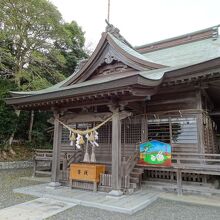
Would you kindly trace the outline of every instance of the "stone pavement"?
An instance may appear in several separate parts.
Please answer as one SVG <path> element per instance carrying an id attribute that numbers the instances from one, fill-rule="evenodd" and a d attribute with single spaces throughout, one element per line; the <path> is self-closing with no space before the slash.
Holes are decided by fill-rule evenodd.
<path id="1" fill-rule="evenodd" d="M 220 196 L 218 195 L 193 195 L 187 194 L 180 196 L 179 197 L 176 193 L 172 193 L 164 192 L 159 195 L 160 198 L 173 201 L 179 202 L 190 203 L 190 204 L 203 205 L 216 207 L 220 207 Z M 220 220 L 220 217 L 219 218 Z"/>
<path id="2" fill-rule="evenodd" d="M 13 192 L 26 194 L 35 196 L 43 198 L 49 198 L 57 200 L 64 202 L 72 203 L 90 207 L 103 209 L 105 210 L 112 211 L 129 214 L 132 214 L 146 207 L 157 199 L 160 193 L 160 192 L 152 190 L 140 190 L 130 195 L 125 195 L 119 198 L 111 197 L 106 193 L 102 192 L 94 192 L 83 190 L 76 189 L 72 189 L 69 187 L 65 187 L 63 186 L 55 189 L 48 187 L 48 184 L 41 184 L 37 185 L 31 186 L 15 189 Z"/>
<path id="3" fill-rule="evenodd" d="M 44 177 L 41 176 L 41 177 L 34 176 L 36 177 L 30 176 L 26 176 L 24 177 L 20 177 L 20 179 L 30 181 L 44 183 L 49 183 L 51 181 L 51 177 L 46 176 Z"/>
<path id="4" fill-rule="evenodd" d="M 58 201 L 53 199 L 44 198 L 40 198 L 34 200 L 16 205 L 3 209 L 0 210 L 0 219 L 3 220 L 42 220 L 72 207 L 76 205 L 76 204 Z"/>

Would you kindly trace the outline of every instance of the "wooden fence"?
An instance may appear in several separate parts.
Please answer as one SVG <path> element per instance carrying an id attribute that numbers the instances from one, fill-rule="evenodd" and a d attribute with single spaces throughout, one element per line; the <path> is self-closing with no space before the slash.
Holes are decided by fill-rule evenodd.
<path id="1" fill-rule="evenodd" d="M 110 174 L 100 174 L 100 186 L 111 187 L 112 185 L 112 175 Z M 129 188 L 130 184 L 130 176 L 124 176 L 123 178 L 122 176 L 121 183 L 121 187 L 126 189 Z"/>

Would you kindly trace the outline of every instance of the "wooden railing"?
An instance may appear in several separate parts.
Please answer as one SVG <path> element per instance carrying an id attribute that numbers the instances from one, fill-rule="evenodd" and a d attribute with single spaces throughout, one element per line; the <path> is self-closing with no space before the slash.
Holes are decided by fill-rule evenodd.
<path id="1" fill-rule="evenodd" d="M 72 162 L 80 162 L 83 158 L 83 154 L 82 150 L 76 150 L 78 151 L 74 151 L 74 153 L 68 160 L 68 168 Z"/>
<path id="2" fill-rule="evenodd" d="M 220 154 L 210 154 L 190 153 L 173 153 L 172 156 L 172 161 L 177 163 L 173 163 L 173 168 L 176 169 L 177 177 L 177 189 L 178 195 L 182 195 L 182 173 L 190 172 L 191 173 L 201 174 L 212 175 L 216 175 L 220 176 Z"/>
<path id="3" fill-rule="evenodd" d="M 208 168 L 218 168 L 220 173 L 220 154 L 209 154 L 191 153 L 172 153 L 172 157 L 173 167 L 190 167 L 190 166 L 194 167 L 198 167 L 203 168 L 201 167 Z"/>
<path id="4" fill-rule="evenodd" d="M 112 175 L 110 174 L 100 174 L 100 181 L 99 185 L 102 186 L 111 187 L 112 185 Z"/>
<path id="5" fill-rule="evenodd" d="M 83 156 L 82 150 L 72 150 L 68 152 L 66 152 L 66 151 L 62 153 L 61 154 L 61 158 L 63 161 L 63 170 L 65 170 L 70 167 L 70 164 L 74 162 L 76 163 L 81 161 Z"/>
<path id="6" fill-rule="evenodd" d="M 127 161 L 125 156 L 124 158 L 123 156 L 122 163 L 122 176 L 129 176 L 131 172 L 136 164 L 139 157 L 139 152 L 136 150 L 134 154 L 128 157 Z"/>
<path id="7" fill-rule="evenodd" d="M 53 152 L 53 150 L 51 149 L 36 149 L 34 155 L 34 159 L 39 160 L 52 160 Z M 67 158 L 66 159 L 68 160 L 77 153 L 80 151 L 78 150 L 61 150 L 61 159 Z"/>
<path id="8" fill-rule="evenodd" d="M 121 182 L 122 180 L 121 184 L 121 187 L 127 189 L 130 187 L 130 176 L 128 175 L 124 176 L 123 175 Z"/>
<path id="9" fill-rule="evenodd" d="M 33 169 L 33 176 L 36 176 L 36 174 L 44 174 L 51 175 L 50 168 L 51 170 L 52 160 L 52 153 L 53 151 L 49 149 L 36 149 L 35 152 L 33 159 L 34 164 Z M 42 167 L 43 165 L 43 169 Z"/>
<path id="10" fill-rule="evenodd" d="M 52 156 L 53 150 L 49 149 L 36 149 L 34 155 L 34 159 L 41 160 L 52 160 Z"/>
<path id="11" fill-rule="evenodd" d="M 100 174 L 100 181 L 99 185 L 101 186 L 110 187 L 112 186 L 112 175 L 110 174 Z M 125 189 L 129 188 L 130 184 L 130 176 L 123 176 L 121 180 L 121 187 L 123 188 L 127 188 Z"/>
<path id="12" fill-rule="evenodd" d="M 82 159 L 82 151 L 80 150 L 69 150 L 63 149 L 65 150 L 61 150 L 60 157 L 60 162 L 62 165 L 62 169 L 60 172 L 60 178 L 64 180 L 68 180 L 68 168 L 72 162 L 80 162 Z M 46 172 L 39 167 L 39 163 L 46 162 L 47 162 L 48 166 L 47 170 L 51 168 L 52 159 L 53 155 L 53 150 L 49 149 L 36 149 L 35 152 L 33 159 L 34 159 L 34 170 L 33 174 L 35 177 L 35 174 L 52 174 L 48 171 L 46 171 Z"/>

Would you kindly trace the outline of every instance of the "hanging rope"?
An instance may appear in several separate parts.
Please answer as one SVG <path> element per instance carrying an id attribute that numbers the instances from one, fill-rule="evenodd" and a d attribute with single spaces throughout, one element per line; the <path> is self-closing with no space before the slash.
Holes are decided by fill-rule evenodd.
<path id="1" fill-rule="evenodd" d="M 74 129 L 65 124 L 61 121 L 57 119 L 54 120 L 56 120 L 70 131 L 73 133 L 81 135 L 91 134 L 90 133 L 95 131 L 101 127 L 105 124 L 112 119 L 113 115 L 98 125 L 90 129 L 82 130 Z"/>

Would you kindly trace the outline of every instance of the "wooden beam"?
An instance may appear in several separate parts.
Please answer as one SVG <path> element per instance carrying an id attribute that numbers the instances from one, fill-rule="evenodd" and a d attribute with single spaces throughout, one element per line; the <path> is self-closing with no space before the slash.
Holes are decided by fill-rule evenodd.
<path id="1" fill-rule="evenodd" d="M 210 108 L 211 110 L 214 109 L 214 105 L 212 100 L 211 99 L 209 95 L 205 89 L 201 89 L 202 94 L 206 99 L 209 103 Z"/>
<path id="2" fill-rule="evenodd" d="M 144 142 L 148 140 L 148 123 L 147 116 L 144 112 L 144 115 L 141 119 L 141 141 Z"/>
<path id="3" fill-rule="evenodd" d="M 204 114 L 200 113 L 196 115 L 197 119 L 197 129 L 198 141 L 198 145 L 199 153 L 205 153 L 204 141 L 202 140 L 204 140 L 203 135 L 204 137 L 203 128 L 203 115 Z M 202 101 L 201 90 L 198 90 L 196 93 L 196 99 L 197 109 L 200 110 L 202 109 Z"/>
<path id="4" fill-rule="evenodd" d="M 87 112 L 89 113 L 81 113 L 79 114 L 75 113 L 65 114 L 62 118 L 61 116 L 61 121 L 62 121 L 68 124 L 79 122 L 101 122 L 105 120 L 113 114 L 109 112 L 95 113 Z"/>
<path id="5" fill-rule="evenodd" d="M 142 96 L 146 97 L 147 96 L 151 96 L 157 93 L 157 91 L 158 87 L 153 87 L 155 88 L 145 89 L 132 88 L 132 92 L 131 90 L 132 95 L 137 96 Z"/>
<path id="6" fill-rule="evenodd" d="M 128 105 L 129 108 L 132 109 L 138 113 L 143 113 L 144 109 L 144 107 L 142 103 L 144 102 L 140 103 L 142 102 L 130 102 Z"/>
<path id="7" fill-rule="evenodd" d="M 193 103 L 195 102 L 195 98 L 193 97 L 187 97 L 183 98 L 179 97 L 180 98 L 165 100 L 159 100 L 155 101 L 153 100 L 148 103 L 150 106 L 157 105 L 168 104 L 166 105 L 170 104 L 183 103 Z"/>
<path id="8" fill-rule="evenodd" d="M 112 105 L 110 108 L 113 113 L 112 124 L 112 191 L 108 194 L 115 196 L 119 196 L 123 194 L 120 189 L 121 189 L 121 124 L 120 119 L 119 108 L 114 108 Z"/>
<path id="9" fill-rule="evenodd" d="M 132 113 L 127 111 L 121 111 L 119 114 L 119 120 L 122 120 L 128 117 L 132 116 Z"/>
<path id="10" fill-rule="evenodd" d="M 216 111 L 214 111 L 209 114 L 211 116 L 220 116 L 220 110 Z"/>
<path id="11" fill-rule="evenodd" d="M 61 142 L 62 130 L 62 126 L 56 119 L 60 120 L 59 119 L 59 113 L 55 112 L 54 112 L 54 129 L 53 146 L 53 150 L 52 167 L 52 173 L 50 186 L 58 186 L 60 185 L 59 181 L 60 165 L 60 160 Z"/>
<path id="12" fill-rule="evenodd" d="M 180 169 L 177 169 L 177 174 L 176 172 L 177 176 L 177 190 L 178 196 L 181 196 L 182 194 L 182 173 Z"/>

